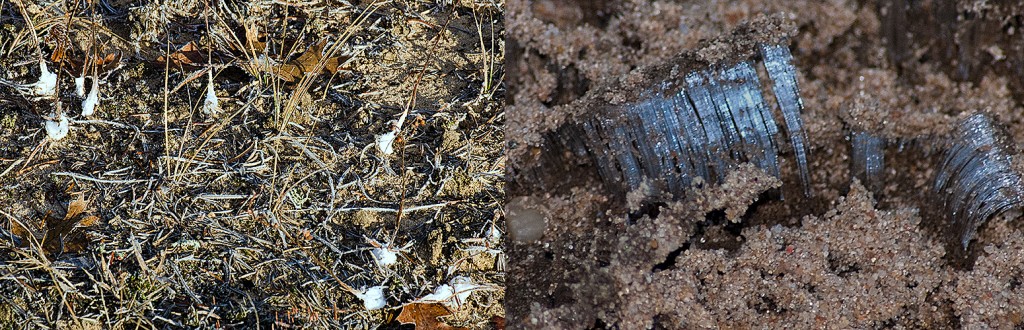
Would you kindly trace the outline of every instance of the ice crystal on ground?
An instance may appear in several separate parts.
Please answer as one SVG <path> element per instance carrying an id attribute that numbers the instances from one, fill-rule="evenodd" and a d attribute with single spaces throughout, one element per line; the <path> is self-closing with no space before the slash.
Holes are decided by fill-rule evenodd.
<path id="1" fill-rule="evenodd" d="M 1012 158 L 1014 154 L 1010 148 L 1007 135 L 987 115 L 979 113 L 970 116 L 960 123 L 953 134 L 952 146 L 946 153 L 935 180 L 934 190 L 941 199 L 946 212 L 947 223 L 960 240 L 960 244 L 966 249 L 980 225 L 994 215 L 1012 208 L 1018 207 L 1023 203 L 1024 184 L 1020 175 L 1012 168 Z"/>
<path id="2" fill-rule="evenodd" d="M 884 139 L 866 132 L 856 132 L 851 133 L 852 153 L 852 175 L 862 181 L 864 185 L 877 194 L 882 184 L 884 165 Z"/>
<path id="3" fill-rule="evenodd" d="M 681 196 L 697 177 L 721 183 L 727 171 L 739 163 L 750 162 L 775 177 L 780 177 L 779 158 L 780 149 L 779 128 L 772 114 L 772 108 L 765 98 L 754 61 L 742 61 L 734 64 L 697 70 L 684 74 L 679 84 L 665 83 L 653 87 L 634 102 L 612 107 L 606 115 L 582 120 L 579 129 L 587 138 L 562 141 L 569 149 L 581 150 L 595 161 L 600 175 L 607 181 L 632 190 L 648 179 L 658 181 L 659 189 Z M 800 114 L 802 107 L 791 56 L 785 45 L 766 45 L 761 48 L 765 70 L 774 83 L 773 87 L 799 167 L 799 173 L 806 195 L 810 194 L 807 164 L 806 139 Z M 578 148 L 574 143 L 584 144 L 586 148 Z"/>

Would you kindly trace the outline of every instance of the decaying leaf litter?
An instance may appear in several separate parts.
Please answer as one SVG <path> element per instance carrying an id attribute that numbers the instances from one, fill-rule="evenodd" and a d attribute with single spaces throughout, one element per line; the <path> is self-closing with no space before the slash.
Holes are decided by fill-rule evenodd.
<path id="1" fill-rule="evenodd" d="M 396 325 L 402 304 L 432 301 L 451 309 L 443 324 L 482 329 L 503 318 L 504 262 L 501 207 L 503 198 L 503 1 L 475 1 L 428 3 L 380 1 L 271 2 L 185 1 L 144 3 L 123 1 L 5 2 L 0 5 L 0 190 L 0 282 L 0 323 L 8 326 L 136 327 L 261 325 L 286 328 Z"/>

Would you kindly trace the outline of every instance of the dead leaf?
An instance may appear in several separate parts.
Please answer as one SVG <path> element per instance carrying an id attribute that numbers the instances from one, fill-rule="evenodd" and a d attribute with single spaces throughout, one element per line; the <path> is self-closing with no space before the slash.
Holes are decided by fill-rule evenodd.
<path id="1" fill-rule="evenodd" d="M 30 237 L 38 241 L 42 238 L 41 229 L 26 223 L 24 227 L 21 221 L 12 221 L 11 232 L 16 237 L 15 243 L 20 247 L 27 247 L 32 240 Z"/>
<path id="2" fill-rule="evenodd" d="M 264 53 L 267 45 L 266 38 L 266 34 L 260 31 L 259 26 L 255 21 L 234 26 L 230 29 L 232 40 L 236 42 L 231 42 L 226 45 L 226 50 L 234 54 L 246 57 L 252 56 L 253 54 Z"/>
<path id="3" fill-rule="evenodd" d="M 84 199 L 84 194 L 80 194 L 78 199 L 70 203 L 65 216 L 64 219 L 66 221 L 82 213 L 85 209 L 87 205 Z"/>
<path id="4" fill-rule="evenodd" d="M 169 59 L 171 66 L 180 69 L 200 67 L 208 63 L 204 52 L 193 42 L 189 42 L 167 57 L 163 56 L 158 57 L 156 63 L 163 64 Z"/>
<path id="5" fill-rule="evenodd" d="M 251 24 L 244 24 L 245 34 L 245 42 L 247 47 L 248 45 L 249 50 L 258 52 L 263 51 L 266 47 L 266 42 L 261 42 L 260 40 L 262 35 L 259 31 L 258 27 L 254 22 Z"/>
<path id="6" fill-rule="evenodd" d="M 282 64 L 273 70 L 273 73 L 279 76 L 279 77 L 287 82 L 294 82 L 302 77 L 303 72 L 298 66 L 290 64 Z"/>
<path id="7" fill-rule="evenodd" d="M 98 66 L 98 72 L 104 72 L 112 70 L 119 65 L 122 58 L 122 53 L 119 51 L 115 51 L 106 54 L 105 56 L 101 56 L 97 54 L 93 59 L 93 65 Z"/>
<path id="8" fill-rule="evenodd" d="M 277 73 L 282 70 L 281 69 L 282 64 L 280 64 L 276 61 L 268 56 L 261 55 L 250 59 L 252 60 L 240 64 L 241 67 L 252 75 L 257 76 L 268 73 L 276 75 L 287 82 L 293 82 L 294 78 L 291 74 L 283 75 Z M 291 70 L 286 71 L 291 73 Z"/>
<path id="9" fill-rule="evenodd" d="M 90 242 L 91 242 L 83 226 L 79 226 L 62 239 L 63 247 L 61 253 L 78 253 L 84 251 Z"/>
<path id="10" fill-rule="evenodd" d="M 410 303 L 403 306 L 402 311 L 396 319 L 402 324 L 413 324 L 416 329 L 430 329 L 453 330 L 461 330 L 469 328 L 457 327 L 453 327 L 438 320 L 439 317 L 452 314 L 447 308 L 440 304 L 434 303 L 430 304 L 420 303 Z"/>
<path id="11" fill-rule="evenodd" d="M 46 42 L 52 45 L 53 49 L 50 59 L 54 62 L 62 62 L 66 57 L 66 53 L 70 48 L 71 40 L 68 35 L 66 26 L 62 24 L 54 24 L 50 29 L 47 37 Z"/>
<path id="12" fill-rule="evenodd" d="M 98 51 L 89 58 L 80 58 L 65 57 L 65 68 L 73 75 L 77 77 L 83 74 L 91 75 L 93 68 L 96 68 L 98 73 L 104 73 L 115 69 L 121 64 L 122 54 L 120 50 L 114 50 L 107 53 Z"/>
<path id="13" fill-rule="evenodd" d="M 340 65 L 350 58 L 337 56 L 325 58 L 323 56 L 323 52 L 327 44 L 326 40 L 318 43 L 311 47 L 294 59 L 285 63 L 279 64 L 275 64 L 265 56 L 255 58 L 247 65 L 247 69 L 251 72 L 264 72 L 276 75 L 281 79 L 287 82 L 296 82 L 309 73 L 316 74 L 321 74 L 325 72 L 335 74 L 341 70 L 347 70 Z M 317 66 L 322 60 L 324 64 L 320 70 L 317 70 Z"/>
<path id="14" fill-rule="evenodd" d="M 505 318 L 500 316 L 495 315 L 497 316 L 492 316 L 491 321 L 494 327 L 494 329 L 499 330 L 504 330 L 505 328 Z"/>
<path id="15" fill-rule="evenodd" d="M 98 222 L 99 218 L 95 216 L 80 216 L 86 209 L 88 205 L 83 195 L 79 195 L 79 198 L 69 204 L 66 214 L 62 219 L 54 217 L 49 214 L 45 215 L 42 222 L 44 231 L 42 239 L 43 248 L 50 254 L 68 253 L 75 253 L 84 250 L 89 242 L 88 238 L 83 228 L 95 225 Z"/>
<path id="16" fill-rule="evenodd" d="M 93 226 L 98 223 L 99 219 L 99 217 L 92 215 L 84 217 L 82 220 L 80 220 L 78 225 L 81 227 L 89 227 Z"/>
<path id="17" fill-rule="evenodd" d="M 323 40 L 306 51 L 297 58 L 291 62 L 304 72 L 319 73 L 323 71 L 315 71 L 316 67 L 323 57 L 323 51 L 327 44 L 327 40 Z M 339 57 L 331 57 L 324 60 L 325 64 L 323 69 L 333 73 L 336 71 L 339 64 Z"/>

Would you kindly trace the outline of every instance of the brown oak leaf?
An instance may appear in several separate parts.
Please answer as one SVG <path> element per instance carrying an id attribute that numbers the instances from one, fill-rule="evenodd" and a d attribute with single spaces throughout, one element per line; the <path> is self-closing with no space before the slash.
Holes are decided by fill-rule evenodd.
<path id="1" fill-rule="evenodd" d="M 83 195 L 79 195 L 79 198 L 69 204 L 65 217 L 61 218 L 53 217 L 47 213 L 43 220 L 43 227 L 45 231 L 41 242 L 48 253 L 56 254 L 65 253 L 76 253 L 84 250 L 89 240 L 83 228 L 95 225 L 98 222 L 99 218 L 95 216 L 80 216 L 86 209 L 88 205 Z"/>
<path id="2" fill-rule="evenodd" d="M 469 329 L 462 327 L 453 327 L 437 319 L 442 316 L 450 315 L 451 313 L 447 308 L 440 304 L 434 303 L 410 303 L 403 306 L 402 310 L 397 319 L 401 324 L 413 324 L 416 329 L 462 330 Z"/>
<path id="3" fill-rule="evenodd" d="M 193 42 L 189 42 L 178 50 L 167 57 L 163 56 L 157 57 L 156 63 L 163 64 L 169 59 L 171 67 L 180 69 L 191 68 L 197 68 L 206 64 L 207 62 L 206 52 L 202 50 Z"/>

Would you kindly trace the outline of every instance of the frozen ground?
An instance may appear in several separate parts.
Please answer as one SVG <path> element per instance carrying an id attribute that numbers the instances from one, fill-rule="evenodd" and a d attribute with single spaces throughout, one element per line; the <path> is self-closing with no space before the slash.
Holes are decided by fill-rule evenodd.
<path id="1" fill-rule="evenodd" d="M 985 222 L 966 251 L 959 234 L 937 216 L 947 210 L 931 192 L 946 149 L 955 148 L 957 136 L 985 136 L 957 133 L 954 127 L 980 111 L 1006 127 L 1011 141 L 1023 141 L 1019 61 L 1004 54 L 1021 49 L 1017 3 L 868 1 L 576 2 L 575 6 L 540 0 L 509 2 L 509 166 L 510 230 L 524 235 L 511 241 L 507 305 L 510 326 L 571 328 L 608 327 L 707 328 L 758 325 L 795 328 L 848 327 L 966 328 L 1020 326 L 1024 311 L 1017 307 L 1024 297 L 1019 249 L 1024 238 L 1017 212 L 1002 213 Z M 562 146 L 595 138 L 584 134 L 562 136 L 558 130 L 604 112 L 597 104 L 631 104 L 659 79 L 669 81 L 694 70 L 682 63 L 712 63 L 751 56 L 742 38 L 721 44 L 762 14 L 775 17 L 792 26 L 787 32 L 803 101 L 810 197 L 803 198 L 798 161 L 790 140 L 779 147 L 780 193 L 770 192 L 771 168 L 748 165 L 726 175 L 723 185 L 702 182 L 673 197 L 662 194 L 657 181 L 645 185 L 642 172 L 634 185 L 615 185 L 594 161 Z M 984 159 L 987 152 L 1018 157 L 1017 142 L 1000 152 L 987 143 L 968 159 Z M 988 178 L 1010 167 L 1019 174 L 1019 160 L 974 170 Z M 540 235 L 519 225 L 542 227 Z M 653 160 L 661 153 L 640 157 Z"/>
<path id="2" fill-rule="evenodd" d="M 168 1 L 0 1 L 0 238 L 0 327 L 141 328 L 192 327 L 292 328 L 395 327 L 403 305 L 430 296 L 454 312 L 441 320 L 452 326 L 487 327 L 504 316 L 504 260 L 502 228 L 504 153 L 504 4 L 500 1 L 423 2 L 393 1 Z M 54 76 L 41 75 L 42 62 Z"/>

